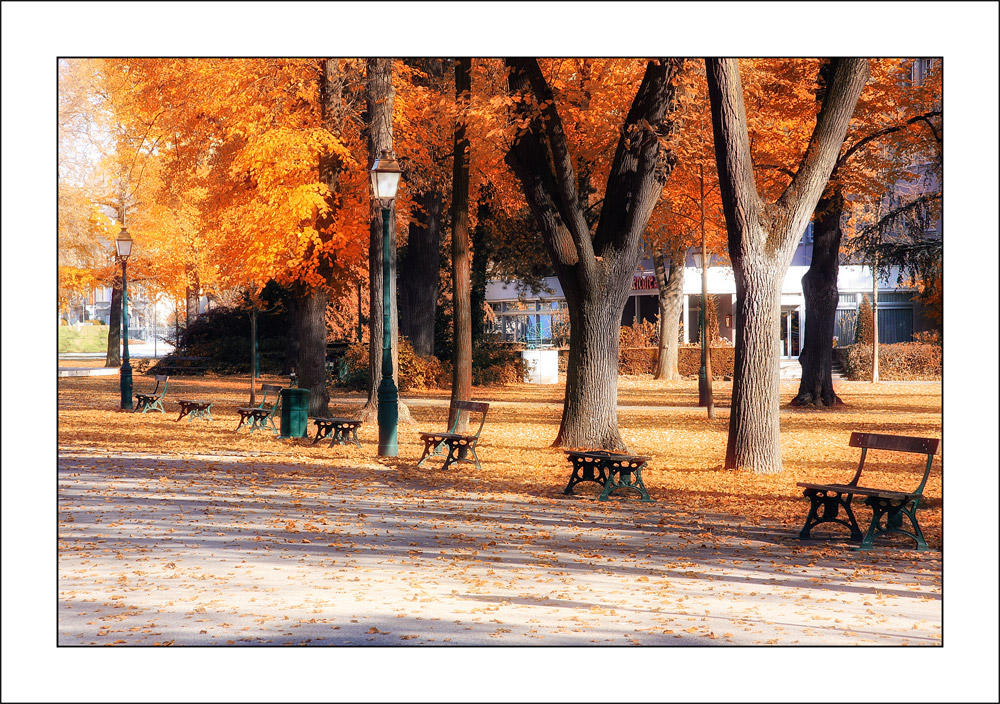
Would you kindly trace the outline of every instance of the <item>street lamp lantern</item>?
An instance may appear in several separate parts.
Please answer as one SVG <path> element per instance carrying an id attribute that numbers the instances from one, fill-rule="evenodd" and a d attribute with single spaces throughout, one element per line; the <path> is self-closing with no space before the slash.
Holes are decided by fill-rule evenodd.
<path id="1" fill-rule="evenodd" d="M 373 198 L 380 203 L 383 232 L 383 274 L 382 278 L 383 298 L 383 337 L 381 379 L 377 392 L 379 437 L 378 457 L 398 457 L 397 427 L 398 423 L 398 389 L 393 378 L 391 326 L 391 298 L 390 293 L 393 274 L 391 268 L 390 245 L 392 206 L 399 185 L 401 170 L 391 151 L 383 149 L 380 157 L 375 159 L 370 170 Z"/>
<path id="2" fill-rule="evenodd" d="M 122 360 L 120 371 L 120 409 L 125 410 L 133 410 L 132 389 L 132 368 L 130 364 L 128 343 L 129 331 L 127 296 L 127 262 L 131 254 L 133 241 L 124 225 L 115 241 L 117 256 L 122 265 L 122 339 L 123 343 Z"/>
<path id="3" fill-rule="evenodd" d="M 117 256 L 123 261 L 128 259 L 131 253 L 133 240 L 125 227 L 123 227 L 119 235 L 115 241 Z"/>
<path id="4" fill-rule="evenodd" d="M 390 203 L 396 196 L 397 191 L 402 171 L 392 153 L 390 149 L 383 149 L 381 156 L 374 161 L 370 171 L 370 175 L 374 199 L 379 201 L 386 207 L 386 202 Z"/>

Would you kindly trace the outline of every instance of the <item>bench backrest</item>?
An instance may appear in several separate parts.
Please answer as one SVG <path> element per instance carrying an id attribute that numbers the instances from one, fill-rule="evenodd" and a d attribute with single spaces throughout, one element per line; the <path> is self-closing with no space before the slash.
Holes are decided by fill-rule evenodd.
<path id="1" fill-rule="evenodd" d="M 152 393 L 152 395 L 159 395 L 161 398 L 165 393 L 167 386 L 169 375 L 159 374 L 155 376 L 155 380 L 156 384 Z M 161 382 L 163 383 L 163 390 L 158 389 Z"/>
<path id="2" fill-rule="evenodd" d="M 261 391 L 263 393 L 263 397 L 257 407 L 258 408 L 265 408 L 267 399 L 269 393 L 273 393 L 278 397 L 273 403 L 272 412 L 276 409 L 280 401 L 280 392 L 282 387 L 278 385 L 268 384 L 262 384 Z"/>
<path id="3" fill-rule="evenodd" d="M 933 457 L 937 452 L 940 443 L 940 439 L 853 432 L 849 442 L 850 447 L 858 447 L 862 449 L 861 457 L 857 471 L 849 485 L 857 486 L 860 479 L 867 455 L 869 449 L 904 452 L 927 455 L 924 472 L 918 487 L 913 493 L 921 493 L 927 481 L 933 461 Z"/>
<path id="4" fill-rule="evenodd" d="M 484 426 L 487 412 L 489 407 L 489 403 L 482 402 L 462 401 L 457 401 L 452 404 L 451 408 L 456 411 L 455 420 L 448 432 L 454 433 L 459 424 L 463 412 L 472 412 L 481 414 L 480 424 L 478 429 L 473 436 L 478 438 L 481 433 Z"/>

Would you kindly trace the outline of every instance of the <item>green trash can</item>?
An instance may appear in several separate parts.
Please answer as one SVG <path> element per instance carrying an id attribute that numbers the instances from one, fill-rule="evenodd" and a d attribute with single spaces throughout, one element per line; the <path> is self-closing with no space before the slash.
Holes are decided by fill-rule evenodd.
<path id="1" fill-rule="evenodd" d="M 310 390 L 302 388 L 286 388 L 281 390 L 280 433 L 281 438 L 290 438 L 308 437 L 308 414 Z"/>

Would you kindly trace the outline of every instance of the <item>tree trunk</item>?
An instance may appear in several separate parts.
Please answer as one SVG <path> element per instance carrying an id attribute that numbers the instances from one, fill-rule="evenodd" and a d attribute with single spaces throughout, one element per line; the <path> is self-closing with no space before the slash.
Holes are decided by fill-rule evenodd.
<path id="1" fill-rule="evenodd" d="M 619 355 L 619 330 L 621 322 L 621 311 L 629 295 L 630 285 L 601 290 L 594 286 L 586 293 L 579 292 L 577 285 L 568 288 L 564 285 L 570 320 L 570 342 L 567 367 L 563 416 L 554 446 L 577 448 L 599 448 L 629 451 L 620 434 L 617 417 L 617 386 Z"/>
<path id="2" fill-rule="evenodd" d="M 519 133 L 505 158 L 520 181 L 567 300 L 570 322 L 570 347 L 563 415 L 555 446 L 625 449 L 617 422 L 617 375 L 620 319 L 640 256 L 640 239 L 674 163 L 673 153 L 661 148 L 660 139 L 673 128 L 668 116 L 676 109 L 674 79 L 684 63 L 679 59 L 651 60 L 624 122 L 607 179 L 604 199 L 596 226 L 593 231 L 584 212 L 577 178 L 553 93 L 535 59 L 506 59 L 511 92 L 524 100 L 516 108 L 526 121 L 526 129 Z"/>
<path id="3" fill-rule="evenodd" d="M 383 286 L 389 286 L 390 301 L 396 301 L 396 280 L 383 281 L 383 226 L 381 205 L 373 200 L 370 207 L 369 272 L 370 289 L 369 322 L 369 382 L 368 399 L 357 417 L 366 422 L 376 422 L 378 409 L 378 388 L 382 380 L 383 318 Z M 370 165 L 386 149 L 391 150 L 393 146 L 392 117 L 395 92 L 392 81 L 392 58 L 369 58 L 366 63 L 366 106 L 369 130 L 368 150 Z M 393 379 L 399 387 L 398 368 L 399 336 L 397 306 L 390 305 L 390 326 Z M 396 212 L 394 203 L 389 209 L 390 225 L 390 240 L 389 245 L 390 271 L 396 272 Z M 399 421 L 411 421 L 408 409 L 400 398 L 398 406 Z"/>
<path id="4" fill-rule="evenodd" d="M 250 406 L 256 406 L 256 385 L 257 381 L 256 372 L 258 367 L 257 326 L 258 307 L 254 303 L 250 313 L 251 333 L 251 357 L 250 380 Z"/>
<path id="5" fill-rule="evenodd" d="M 470 276 L 471 280 L 470 302 L 471 322 L 471 334 L 473 346 L 479 343 L 485 335 L 485 323 L 486 289 L 488 278 L 488 265 L 496 249 L 494 216 L 491 205 L 495 188 L 488 181 L 480 190 L 479 202 L 477 206 L 477 222 L 472 235 L 473 253 Z"/>
<path id="6" fill-rule="evenodd" d="M 326 382 L 326 344 L 327 340 L 326 313 L 329 297 L 326 289 L 312 288 L 297 290 L 298 330 L 299 347 L 295 370 L 299 387 L 309 389 L 309 416 L 329 417 L 329 395 Z"/>
<path id="7" fill-rule="evenodd" d="M 110 306 L 109 329 L 105 367 L 120 367 L 122 363 L 121 356 L 121 346 L 122 340 L 121 336 L 122 318 L 122 286 L 121 277 L 116 275 L 113 284 Z"/>
<path id="8" fill-rule="evenodd" d="M 659 330 L 659 346 L 657 364 L 653 379 L 675 380 L 679 379 L 678 362 L 680 318 L 682 313 L 684 276 L 685 272 L 684 261 L 685 248 L 674 248 L 670 253 L 669 262 L 665 260 L 662 251 L 653 256 L 658 288 Z"/>
<path id="9" fill-rule="evenodd" d="M 435 314 L 438 300 L 443 198 L 440 188 L 435 183 L 429 190 L 415 195 L 417 208 L 409 225 L 405 257 L 400 257 L 399 288 L 399 318 L 400 332 L 409 339 L 416 354 L 424 357 L 434 355 Z"/>
<path id="10" fill-rule="evenodd" d="M 405 249 L 399 252 L 399 293 L 398 300 L 400 333 L 409 340 L 416 354 L 424 357 L 434 355 L 435 345 L 435 318 L 437 309 L 440 279 L 443 195 L 436 173 L 432 171 L 429 183 L 424 190 L 413 193 L 413 200 L 416 207 L 412 209 Z M 436 99 L 445 99 L 445 61 L 440 58 L 420 58 L 405 61 L 419 68 L 413 79 L 417 85 L 427 88 Z M 433 149 L 428 157 L 435 162 L 444 158 Z M 420 76 L 420 70 L 426 77 Z"/>
<path id="11" fill-rule="evenodd" d="M 841 187 L 837 183 L 832 183 L 819 202 L 814 217 L 814 240 L 812 257 L 809 268 L 802 280 L 802 285 L 808 322 L 799 359 L 802 375 L 797 395 L 790 403 L 795 406 L 810 405 L 818 407 L 832 407 L 843 403 L 835 392 L 832 381 L 833 339 L 839 295 L 837 284 L 842 234 L 840 223 L 845 203 Z"/>
<path id="12" fill-rule="evenodd" d="M 805 155 L 789 185 L 775 203 L 765 203 L 757 193 L 738 66 L 736 59 L 707 59 L 706 64 L 721 195 L 727 224 L 730 257 L 734 268 L 738 301 L 734 379 L 725 468 L 748 469 L 758 473 L 776 473 L 782 470 L 779 436 L 779 348 L 780 288 L 798 241 L 827 183 L 844 140 L 851 115 L 868 76 L 867 59 L 837 59 Z"/>
<path id="13" fill-rule="evenodd" d="M 455 402 L 471 400 L 471 320 L 470 243 L 468 209 L 469 193 L 470 143 L 466 136 L 465 111 L 470 99 L 471 85 L 471 58 L 456 58 L 455 65 L 456 101 L 458 109 L 454 134 L 454 156 L 452 194 L 452 239 L 453 326 L 453 370 L 451 396 L 452 409 L 449 415 L 449 428 L 456 420 L 457 411 L 453 410 Z M 468 429 L 468 414 L 460 414 L 454 432 L 465 433 Z"/>
<path id="14" fill-rule="evenodd" d="M 287 298 L 288 324 L 288 331 L 286 339 L 286 351 L 281 370 L 281 374 L 286 376 L 291 374 L 294 369 L 298 359 L 301 335 L 300 324 L 299 297 L 292 292 Z"/>
<path id="15" fill-rule="evenodd" d="M 200 299 L 199 295 L 200 285 L 196 268 L 191 264 L 185 264 L 185 271 L 188 284 L 186 288 L 186 308 L 185 325 L 188 329 L 194 323 L 200 313 Z"/>

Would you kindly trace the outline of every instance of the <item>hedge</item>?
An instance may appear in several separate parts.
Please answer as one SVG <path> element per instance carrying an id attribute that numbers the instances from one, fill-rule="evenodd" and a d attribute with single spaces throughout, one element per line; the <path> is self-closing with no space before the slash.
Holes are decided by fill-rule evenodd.
<path id="1" fill-rule="evenodd" d="M 620 350 L 619 367 L 619 373 L 628 375 L 649 374 L 654 373 L 658 350 L 654 347 L 647 348 L 625 348 Z M 735 347 L 712 347 L 711 352 L 711 358 L 713 378 L 720 378 L 733 375 Z M 678 372 L 683 376 L 697 375 L 700 368 L 701 358 L 701 348 L 697 346 L 681 346 L 678 351 Z"/>
<path id="2" fill-rule="evenodd" d="M 879 345 L 879 379 L 884 381 L 903 380 L 939 380 L 942 374 L 942 349 L 940 345 L 918 342 Z M 844 348 L 845 374 L 849 380 L 864 381 L 871 379 L 872 365 L 872 349 L 870 345 L 856 344 Z"/>

